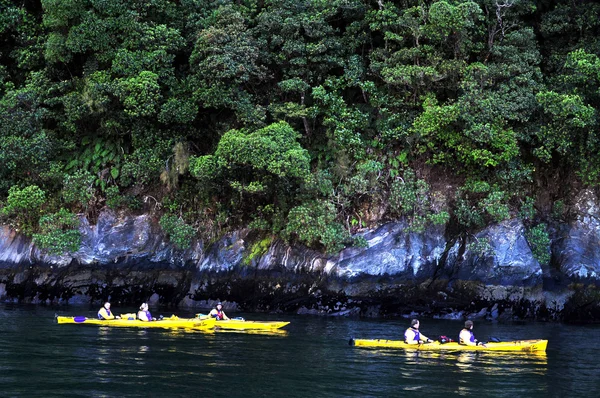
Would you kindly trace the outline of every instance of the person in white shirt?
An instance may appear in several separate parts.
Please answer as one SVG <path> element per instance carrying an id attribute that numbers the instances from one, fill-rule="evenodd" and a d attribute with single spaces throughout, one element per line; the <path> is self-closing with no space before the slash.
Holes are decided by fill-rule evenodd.
<path id="1" fill-rule="evenodd" d="M 459 343 L 464 345 L 475 346 L 479 345 L 486 346 L 483 342 L 478 341 L 475 337 L 472 330 L 473 328 L 473 323 L 470 319 L 465 322 L 465 328 L 460 331 L 459 336 Z"/>
<path id="2" fill-rule="evenodd" d="M 404 338 L 405 343 L 410 344 L 418 344 L 429 343 L 433 341 L 421 333 L 420 333 L 419 329 L 420 323 L 416 318 L 411 321 L 411 326 L 405 331 Z"/>
<path id="3" fill-rule="evenodd" d="M 149 310 L 149 307 L 147 303 L 142 303 L 142 304 L 138 313 L 138 319 L 142 320 L 143 321 L 155 321 L 156 319 L 157 318 L 153 318 Z"/>

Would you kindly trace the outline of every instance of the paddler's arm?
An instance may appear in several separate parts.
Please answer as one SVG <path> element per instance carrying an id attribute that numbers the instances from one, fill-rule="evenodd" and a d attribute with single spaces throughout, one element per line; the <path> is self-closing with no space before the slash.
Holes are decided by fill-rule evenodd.
<path id="1" fill-rule="evenodd" d="M 420 334 L 421 340 L 419 340 L 423 343 L 430 343 L 434 341 L 430 339 L 429 338 L 422 334 Z"/>

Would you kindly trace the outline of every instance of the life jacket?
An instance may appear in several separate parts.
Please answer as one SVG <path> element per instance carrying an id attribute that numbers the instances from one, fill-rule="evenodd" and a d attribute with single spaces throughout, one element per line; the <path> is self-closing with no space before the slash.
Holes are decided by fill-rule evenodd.
<path id="1" fill-rule="evenodd" d="M 223 320 L 224 318 L 223 312 L 221 309 L 221 311 L 217 309 L 216 311 L 217 311 L 215 315 L 214 313 L 214 317 L 218 320 Z"/>
<path id="2" fill-rule="evenodd" d="M 145 314 L 146 318 L 147 321 L 151 321 L 152 320 L 152 316 L 150 312 L 151 311 L 140 311 L 140 312 Z"/>
<path id="3" fill-rule="evenodd" d="M 110 310 L 105 308 L 106 307 L 102 307 L 98 312 L 98 319 L 103 320 L 109 319 L 113 319 L 114 317 L 112 315 Z"/>
<path id="4" fill-rule="evenodd" d="M 413 340 L 418 342 L 421 340 L 420 337 L 420 333 L 418 329 L 415 329 L 411 327 L 405 331 L 405 342 L 408 343 L 409 341 L 407 334 L 409 332 L 413 332 L 414 334 L 414 338 Z"/>
<path id="5" fill-rule="evenodd" d="M 476 342 L 476 340 L 472 331 L 472 330 L 467 329 L 463 329 L 463 331 L 467 331 L 469 334 L 470 335 L 469 342 L 473 342 L 472 343 Z M 460 333 L 459 335 L 459 342 L 461 342 Z"/>

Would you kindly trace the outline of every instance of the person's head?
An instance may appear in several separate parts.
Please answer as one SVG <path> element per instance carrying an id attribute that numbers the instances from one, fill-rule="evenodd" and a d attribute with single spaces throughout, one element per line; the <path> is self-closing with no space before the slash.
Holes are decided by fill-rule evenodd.
<path id="1" fill-rule="evenodd" d="M 222 309 L 222 303 L 220 302 L 218 302 L 216 306 L 217 309 L 220 310 Z"/>
<path id="2" fill-rule="evenodd" d="M 105 302 L 104 304 L 104 308 L 108 309 L 106 310 L 110 309 L 111 305 L 110 302 Z"/>
<path id="3" fill-rule="evenodd" d="M 467 320 L 466 322 L 465 320 L 465 329 L 471 329 L 473 326 L 473 322 L 471 320 Z"/>
<path id="4" fill-rule="evenodd" d="M 147 311 L 148 309 L 148 304 L 146 303 L 142 303 L 140 307 L 140 310 L 143 311 Z"/>
<path id="5" fill-rule="evenodd" d="M 419 320 L 417 319 L 412 319 L 410 324 L 412 328 L 417 329 L 419 328 Z"/>

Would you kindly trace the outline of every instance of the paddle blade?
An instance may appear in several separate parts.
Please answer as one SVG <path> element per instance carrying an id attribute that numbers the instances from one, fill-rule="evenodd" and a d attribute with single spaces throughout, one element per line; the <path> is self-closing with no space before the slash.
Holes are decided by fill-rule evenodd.
<path id="1" fill-rule="evenodd" d="M 77 316 L 73 318 L 76 323 L 86 322 L 85 321 L 87 318 L 83 316 Z"/>

